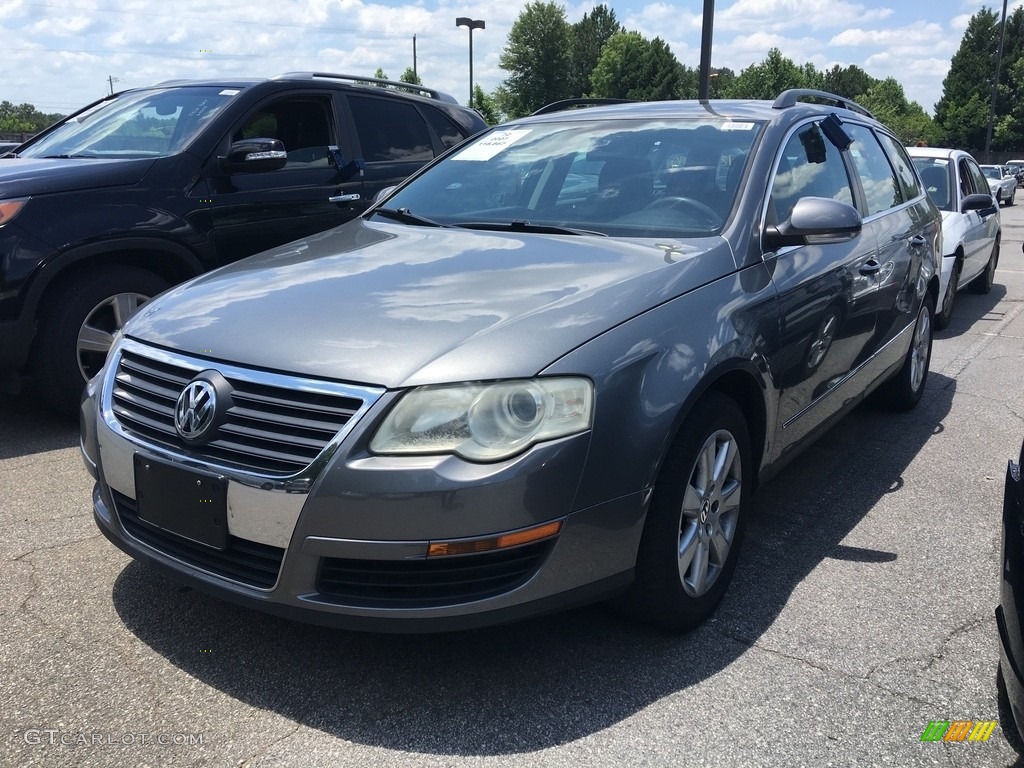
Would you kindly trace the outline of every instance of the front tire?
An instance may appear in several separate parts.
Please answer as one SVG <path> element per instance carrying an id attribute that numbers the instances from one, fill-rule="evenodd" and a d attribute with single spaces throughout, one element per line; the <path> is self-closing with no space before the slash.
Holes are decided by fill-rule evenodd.
<path id="1" fill-rule="evenodd" d="M 934 323 L 935 329 L 940 330 L 947 328 L 951 320 L 958 290 L 959 290 L 959 280 L 960 268 L 956 265 L 950 275 L 949 281 L 943 303 L 943 308 L 941 312 L 935 314 L 934 319 Z"/>
<path id="2" fill-rule="evenodd" d="M 734 573 L 746 520 L 744 503 L 750 492 L 753 469 L 748 428 L 743 412 L 731 398 L 711 392 L 698 403 L 682 425 L 668 453 L 656 481 L 639 548 L 633 586 L 620 604 L 640 619 L 674 631 L 689 631 L 703 622 L 719 604 Z"/>
<path id="3" fill-rule="evenodd" d="M 155 274 L 139 268 L 121 266 L 96 269 L 66 282 L 55 290 L 41 307 L 37 330 L 30 361 L 30 371 L 35 391 L 45 404 L 60 414 L 73 415 L 77 410 L 85 382 L 99 371 L 109 351 L 114 335 L 134 312 L 148 300 L 169 287 L 169 283 Z"/>
<path id="4" fill-rule="evenodd" d="M 922 301 L 912 335 L 911 343 L 903 364 L 897 375 L 884 386 L 883 392 L 890 407 L 899 411 L 908 411 L 915 407 L 922 397 L 929 369 L 932 344 L 932 335 L 934 302 L 930 294 L 926 294 Z"/>

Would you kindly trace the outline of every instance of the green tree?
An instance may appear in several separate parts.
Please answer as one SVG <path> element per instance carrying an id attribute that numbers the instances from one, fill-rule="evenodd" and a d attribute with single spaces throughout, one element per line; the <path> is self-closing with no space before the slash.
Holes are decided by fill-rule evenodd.
<path id="1" fill-rule="evenodd" d="M 679 98 L 682 85 L 682 69 L 668 45 L 658 37 L 650 42 L 636 31 L 615 33 L 606 43 L 591 76 L 591 95 L 598 97 L 643 100 L 665 100 Z"/>
<path id="2" fill-rule="evenodd" d="M 879 81 L 860 68 L 855 65 L 844 67 L 835 64 L 831 69 L 822 73 L 822 89 L 847 98 L 856 101 Z"/>
<path id="3" fill-rule="evenodd" d="M 802 67 L 782 55 L 779 49 L 772 47 L 763 61 L 743 69 L 723 91 L 723 96 L 744 99 L 773 99 L 783 91 L 792 88 L 821 88 L 821 76 L 811 64 L 806 64 Z"/>
<path id="4" fill-rule="evenodd" d="M 422 80 L 418 75 L 411 67 L 407 67 L 400 77 L 400 81 L 406 83 L 418 85 L 422 85 Z"/>
<path id="5" fill-rule="evenodd" d="M 568 97 L 570 93 L 569 79 L 566 75 L 569 67 L 570 28 L 567 22 L 564 7 L 554 3 L 535 0 L 526 5 L 509 32 L 508 41 L 499 61 L 501 68 L 508 71 L 509 75 L 497 92 L 500 109 L 511 117 L 524 116 L 551 102 Z"/>
<path id="6" fill-rule="evenodd" d="M 389 78 L 381 67 L 378 67 L 375 71 L 373 75 L 374 78 L 384 80 L 388 80 Z"/>
<path id="7" fill-rule="evenodd" d="M 494 96 L 486 94 L 478 84 L 473 87 L 473 103 L 474 107 L 482 116 L 487 124 L 492 126 L 501 122 L 501 114 Z"/>
<path id="8" fill-rule="evenodd" d="M 918 103 L 907 101 L 902 85 L 892 77 L 877 82 L 858 98 L 858 103 L 870 111 L 898 137 L 904 145 L 913 145 L 921 141 L 930 144 L 935 143 L 940 134 L 931 118 Z"/>
<path id="9" fill-rule="evenodd" d="M 600 58 L 603 47 L 608 40 L 622 29 L 615 16 L 615 12 L 603 4 L 597 6 L 589 13 L 585 13 L 582 19 L 570 27 L 570 96 L 575 97 L 584 97 L 590 93 L 592 73 Z"/>
<path id="10" fill-rule="evenodd" d="M 988 118 L 988 106 L 990 98 L 999 38 L 999 18 L 991 9 L 983 8 L 971 17 L 959 47 L 951 61 L 950 68 L 943 82 L 943 94 L 935 106 L 935 119 L 945 135 L 941 143 L 979 153 L 984 149 Z M 1004 71 L 1012 68 L 1013 62 L 1007 62 Z"/>
<path id="11" fill-rule="evenodd" d="M 33 104 L 23 103 L 18 106 L 7 100 L 0 102 L 0 131 L 16 133 L 35 133 L 49 126 L 65 116 L 59 113 L 45 114 L 36 109 Z"/>

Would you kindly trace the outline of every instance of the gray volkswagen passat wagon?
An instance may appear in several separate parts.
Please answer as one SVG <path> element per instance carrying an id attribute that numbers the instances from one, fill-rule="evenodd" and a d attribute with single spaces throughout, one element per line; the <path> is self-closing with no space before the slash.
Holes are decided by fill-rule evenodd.
<path id="1" fill-rule="evenodd" d="M 870 392 L 882 386 L 893 408 L 911 408 L 921 396 L 929 368 L 941 222 L 899 140 L 857 106 L 821 92 L 789 91 L 773 102 L 639 103 L 548 113 L 504 124 L 444 155 L 354 222 L 228 266 L 166 292 L 131 319 L 82 401 L 82 453 L 95 478 L 95 518 L 103 533 L 126 552 L 222 597 L 286 616 L 360 629 L 424 631 L 495 623 L 611 596 L 646 620 L 680 630 L 698 625 L 718 604 L 734 571 L 752 494 L 770 475 Z"/>

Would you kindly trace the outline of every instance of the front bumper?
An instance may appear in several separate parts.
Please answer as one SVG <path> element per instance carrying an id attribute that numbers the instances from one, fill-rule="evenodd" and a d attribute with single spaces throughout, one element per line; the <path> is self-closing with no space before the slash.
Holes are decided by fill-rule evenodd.
<path id="1" fill-rule="evenodd" d="M 93 495 L 95 520 L 103 533 L 128 555 L 153 564 L 195 587 L 237 603 L 303 621 L 361 630 L 412 632 L 455 630 L 504 622 L 609 597 L 630 584 L 649 494 L 645 489 L 576 511 L 572 505 L 589 450 L 589 433 L 541 444 L 513 459 L 493 464 L 474 464 L 453 456 L 387 457 L 370 455 L 365 444 L 390 402 L 387 394 L 370 406 L 348 430 L 319 471 L 303 483 L 257 482 L 243 474 L 227 474 L 227 547 L 218 551 L 145 522 L 139 515 L 133 468 L 134 456 L 197 470 L 210 469 L 119 429 L 111 414 L 98 411 L 102 384 L 98 378 L 88 385 L 82 408 L 82 456 L 97 480 Z M 557 535 L 527 544 L 470 554 L 427 556 L 430 543 L 488 540 L 555 521 L 563 523 Z"/>

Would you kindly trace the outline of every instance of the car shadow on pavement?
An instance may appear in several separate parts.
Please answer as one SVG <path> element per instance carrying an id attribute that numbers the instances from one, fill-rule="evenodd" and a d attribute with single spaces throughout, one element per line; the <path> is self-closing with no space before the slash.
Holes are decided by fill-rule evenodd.
<path id="1" fill-rule="evenodd" d="M 0 460 L 72 447 L 79 444 L 79 426 L 77 420 L 49 412 L 28 394 L 4 396 L 4 401 L 0 409 Z"/>
<path id="2" fill-rule="evenodd" d="M 703 681 L 730 665 L 773 625 L 795 589 L 825 558 L 855 559 L 872 567 L 884 567 L 898 555 L 846 546 L 841 542 L 884 497 L 902 486 L 905 470 L 933 434 L 940 432 L 956 388 L 955 380 L 932 374 L 924 400 L 914 412 L 896 415 L 866 404 L 849 415 L 763 489 L 751 507 L 752 517 L 736 576 L 720 609 L 705 625 L 686 635 L 676 636 L 634 623 L 599 605 L 501 627 L 447 634 L 375 636 L 295 623 L 231 605 L 176 584 L 138 562 L 129 563 L 113 584 L 113 604 L 126 627 L 148 646 L 189 675 L 241 701 L 352 742 L 415 753 L 480 756 L 525 753 L 577 740 L 620 722 L 653 703 Z"/>

